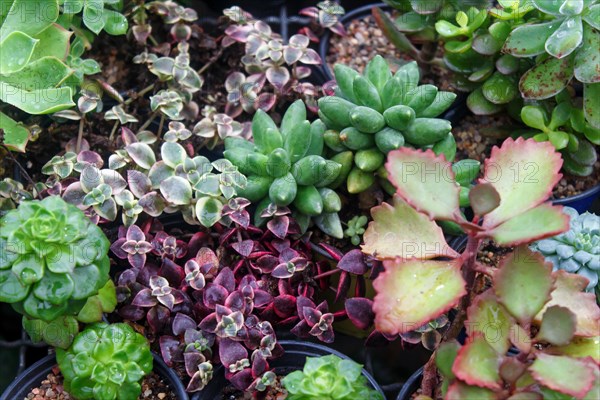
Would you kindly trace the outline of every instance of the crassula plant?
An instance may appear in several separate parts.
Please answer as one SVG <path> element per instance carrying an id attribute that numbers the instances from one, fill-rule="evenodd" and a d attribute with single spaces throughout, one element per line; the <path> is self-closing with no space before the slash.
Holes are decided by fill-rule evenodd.
<path id="1" fill-rule="evenodd" d="M 9 303 L 24 316 L 23 325 L 34 340 L 44 340 L 56 346 L 67 347 L 79 329 L 77 321 L 88 322 L 100 321 L 103 312 L 111 312 L 116 304 L 114 286 L 109 277 L 108 241 L 100 228 L 90 222 L 82 212 L 56 196 L 50 196 L 41 201 L 35 200 L 23 202 L 18 207 L 4 215 L 0 221 L 0 301 Z M 58 329 L 59 336 L 47 329 L 49 324 Z"/>
<path id="2" fill-rule="evenodd" d="M 110 324 L 102 323 L 97 323 L 87 327 L 84 331 L 78 334 L 73 343 L 67 350 L 57 349 L 56 356 L 59 367 L 64 379 L 64 389 L 77 399 L 112 400 L 135 400 L 141 393 L 141 381 L 143 377 L 152 371 L 153 357 L 148 343 L 144 336 L 134 331 L 130 325 L 123 323 Z"/>
<path id="3" fill-rule="evenodd" d="M 600 219 L 598 215 L 587 212 L 580 215 L 575 209 L 566 206 L 563 211 L 570 216 L 570 230 L 559 235 L 532 243 L 531 249 L 543 254 L 546 260 L 552 263 L 554 270 L 563 270 L 570 273 L 576 273 L 589 280 L 585 290 L 592 293 L 598 286 L 600 267 Z"/>
<path id="4" fill-rule="evenodd" d="M 346 180 L 349 193 L 360 193 L 369 188 L 376 180 L 374 173 L 382 167 L 387 153 L 404 146 L 410 146 L 422 148 L 433 148 L 436 154 L 444 153 L 448 159 L 453 160 L 457 147 L 451 132 L 451 123 L 447 120 L 436 118 L 452 104 L 456 96 L 454 93 L 440 91 L 433 85 L 419 85 L 420 72 L 416 62 L 407 63 L 392 74 L 388 64 L 381 56 L 377 55 L 370 61 L 362 75 L 349 67 L 339 64 L 334 67 L 337 87 L 335 96 L 330 96 L 319 99 L 319 116 L 329 129 L 324 136 L 326 146 L 338 155 L 332 158 L 342 164 L 341 180 L 334 182 L 338 185 Z"/>
<path id="5" fill-rule="evenodd" d="M 362 374 L 362 365 L 348 359 L 343 359 L 334 354 L 320 357 L 307 357 L 303 370 L 290 373 L 283 378 L 282 383 L 288 393 L 287 400 L 308 400 L 316 398 L 326 400 L 352 400 L 356 399 L 373 400 L 384 400 L 383 395 L 370 387 L 367 380 Z"/>
<path id="6" fill-rule="evenodd" d="M 576 398 L 594 397 L 598 383 L 597 330 L 600 312 L 592 293 L 582 293 L 588 282 L 587 278 L 562 271 L 552 272 L 551 264 L 527 247 L 528 243 L 553 236 L 568 229 L 569 217 L 561 208 L 544 202 L 561 176 L 558 172 L 563 161 L 550 143 L 520 139 L 506 139 L 500 148 L 495 147 L 485 165 L 483 176 L 468 194 L 474 216 L 470 222 L 459 213 L 459 189 L 450 165 L 443 156 L 437 156 L 429 150 L 400 149 L 389 154 L 387 165 L 390 180 L 398 189 L 393 205 L 385 203 L 372 210 L 373 220 L 365 233 L 363 251 L 383 260 L 385 270 L 373 283 L 377 293 L 374 299 L 375 327 L 387 335 L 405 334 L 457 307 L 457 312 L 440 346 L 424 370 L 422 395 L 433 397 L 436 384 L 436 364 L 443 378 L 442 395 L 447 399 L 545 397 L 572 396 Z M 448 246 L 433 218 L 453 221 L 462 226 L 468 236 L 466 247 L 460 254 Z M 492 239 L 497 245 L 514 247 L 514 251 L 503 259 L 497 269 L 480 263 L 476 257 L 482 241 Z M 469 337 L 463 346 L 454 341 L 464 326 Z M 507 353 L 512 345 L 517 355 Z"/>

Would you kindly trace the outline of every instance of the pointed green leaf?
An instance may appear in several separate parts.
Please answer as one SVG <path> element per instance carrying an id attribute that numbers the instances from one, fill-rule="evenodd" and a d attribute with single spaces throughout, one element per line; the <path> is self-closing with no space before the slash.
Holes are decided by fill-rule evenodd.
<path id="1" fill-rule="evenodd" d="M 281 148 L 283 145 L 283 139 L 275 124 L 270 116 L 262 110 L 258 109 L 255 114 L 252 121 L 252 131 L 255 144 L 261 153 L 266 154 L 277 148 Z"/>
<path id="2" fill-rule="evenodd" d="M 335 238 L 342 239 L 344 235 L 343 234 L 343 230 L 339 216 L 337 212 L 333 213 L 325 213 L 318 216 L 314 217 L 314 221 L 318 228 L 326 234 Z"/>
<path id="3" fill-rule="evenodd" d="M 574 359 L 566 356 L 556 356 L 539 353 L 529 370 L 536 381 L 545 386 L 556 391 L 573 396 L 577 398 L 582 398 L 587 394 L 594 384 L 596 366 L 589 360 Z"/>
<path id="4" fill-rule="evenodd" d="M 334 73 L 338 87 L 340 93 L 336 93 L 345 99 L 352 102 L 352 103 L 356 103 L 356 99 L 354 95 L 353 86 L 354 79 L 360 74 L 353 69 L 345 65 L 341 64 L 336 64 L 334 67 Z"/>
<path id="5" fill-rule="evenodd" d="M 500 356 L 492 346 L 486 341 L 482 335 L 476 334 L 470 338 L 468 343 L 463 346 L 459 351 L 452 368 L 454 375 L 459 379 L 470 385 L 497 390 L 501 390 L 501 379 L 499 375 Z"/>
<path id="6" fill-rule="evenodd" d="M 375 320 L 376 329 L 391 335 L 409 332 L 438 317 L 456 305 L 462 296 L 466 294 L 465 287 L 465 282 L 462 276 L 460 259 L 449 261 L 415 260 L 402 261 L 398 260 L 385 260 L 385 272 L 379 274 L 373 285 L 377 293 L 374 299 L 373 309 L 376 315 Z"/>
<path id="7" fill-rule="evenodd" d="M 384 34 L 394 45 L 398 49 L 408 53 L 413 59 L 418 58 L 420 53 L 406 36 L 401 32 L 398 29 L 394 23 L 385 12 L 378 7 L 374 7 L 372 10 L 372 14 L 377 24 Z"/>
<path id="8" fill-rule="evenodd" d="M 380 94 L 382 94 L 384 86 L 388 80 L 392 77 L 387 61 L 380 55 L 376 55 L 367 65 L 365 69 L 364 76 L 376 87 Z"/>
<path id="9" fill-rule="evenodd" d="M 287 140 L 288 134 L 300 124 L 306 121 L 306 108 L 302 100 L 297 100 L 289 106 L 284 115 L 281 122 L 281 128 L 280 130 L 283 137 Z"/>
<path id="10" fill-rule="evenodd" d="M 196 204 L 196 215 L 201 224 L 206 227 L 211 227 L 221 219 L 223 205 L 218 199 L 209 197 L 202 197 Z"/>

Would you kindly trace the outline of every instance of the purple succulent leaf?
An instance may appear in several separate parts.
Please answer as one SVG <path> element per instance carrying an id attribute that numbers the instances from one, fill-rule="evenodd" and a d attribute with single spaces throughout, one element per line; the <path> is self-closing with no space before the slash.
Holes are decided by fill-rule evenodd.
<path id="1" fill-rule="evenodd" d="M 309 308 L 316 309 L 316 306 L 314 302 L 308 298 L 304 296 L 299 296 L 296 300 L 296 304 L 298 316 L 302 319 L 305 319 L 304 310 L 304 308 L 308 307 Z"/>
<path id="2" fill-rule="evenodd" d="M 210 283 L 206 285 L 203 291 L 203 302 L 204 306 L 210 309 L 215 309 L 217 305 L 223 305 L 229 293 L 226 288 L 220 285 L 214 283 Z"/>
<path id="3" fill-rule="evenodd" d="M 67 203 L 72 204 L 81 208 L 84 199 L 87 193 L 84 191 L 82 186 L 80 182 L 74 182 L 68 186 L 62 196 Z"/>
<path id="4" fill-rule="evenodd" d="M 135 268 L 140 268 L 141 270 L 145 264 L 147 259 L 146 254 L 128 254 L 127 258 L 130 264 Z"/>
<path id="5" fill-rule="evenodd" d="M 238 361 L 248 358 L 248 352 L 241 343 L 225 338 L 227 339 L 221 339 L 219 343 L 219 357 L 223 365 L 228 369 L 230 365 L 234 364 Z"/>
<path id="6" fill-rule="evenodd" d="M 252 375 L 252 371 L 250 367 L 243 370 L 232 375 L 230 374 L 226 375 L 228 379 L 235 388 L 239 390 L 244 391 L 251 385 L 254 379 Z"/>
<path id="7" fill-rule="evenodd" d="M 235 292 L 230 293 L 226 300 L 225 301 L 225 306 L 231 309 L 231 310 L 240 311 L 244 312 L 245 310 L 246 302 L 244 297 L 240 291 L 233 291 Z"/>
<path id="8" fill-rule="evenodd" d="M 152 307 L 158 304 L 157 298 L 152 295 L 152 289 L 143 289 L 137 293 L 131 304 L 138 307 Z"/>
<path id="9" fill-rule="evenodd" d="M 187 352 L 183 354 L 186 372 L 191 378 L 198 370 L 198 366 L 202 363 L 206 361 L 205 357 L 202 353 L 198 352 Z"/>
<path id="10" fill-rule="evenodd" d="M 303 310 L 303 314 L 304 318 L 311 327 L 315 326 L 320 320 L 322 313 L 314 308 L 308 307 L 304 307 Z"/>
<path id="11" fill-rule="evenodd" d="M 143 208 L 144 212 L 151 216 L 156 217 L 161 215 L 166 206 L 166 203 L 164 199 L 161 195 L 154 191 L 153 191 L 146 194 L 139 199 L 138 204 Z"/>
<path id="12" fill-rule="evenodd" d="M 311 328 L 305 320 L 302 320 L 296 324 L 291 330 L 291 333 L 301 338 L 305 338 L 310 336 L 309 332 L 310 332 Z"/>
<path id="13" fill-rule="evenodd" d="M 185 280 L 193 289 L 200 290 L 204 288 L 206 283 L 204 275 L 202 273 L 198 264 L 195 260 L 188 260 L 185 265 L 185 270 L 186 274 L 185 276 Z"/>
<path id="14" fill-rule="evenodd" d="M 345 309 L 349 319 L 353 322 L 352 323 L 360 329 L 366 330 L 373 324 L 375 315 L 373 311 L 373 304 L 372 300 L 365 298 L 352 298 L 345 301 Z"/>
<path id="15" fill-rule="evenodd" d="M 142 319 L 146 314 L 145 309 L 134 305 L 125 305 L 119 308 L 118 313 L 123 319 L 131 321 L 138 321 Z"/>
<path id="16" fill-rule="evenodd" d="M 358 275 L 362 275 L 367 272 L 368 268 L 364 260 L 364 257 L 362 251 L 358 249 L 354 249 L 345 254 L 340 260 L 337 265 L 338 268 L 344 271 L 354 274 Z"/>
<path id="17" fill-rule="evenodd" d="M 173 294 L 169 293 L 168 294 L 158 295 L 157 298 L 158 301 L 165 306 L 170 310 L 172 310 L 175 304 L 175 297 Z"/>
<path id="18" fill-rule="evenodd" d="M 296 78 L 299 79 L 303 79 L 309 77 L 312 73 L 310 67 L 302 66 L 297 66 L 295 70 Z M 303 93 L 307 91 L 303 88 L 306 86 L 299 87 Z"/>
<path id="19" fill-rule="evenodd" d="M 238 252 L 241 256 L 247 257 L 251 254 L 254 247 L 254 241 L 252 240 L 245 240 L 240 242 L 236 242 L 232 244 L 232 248 Z"/>
<path id="20" fill-rule="evenodd" d="M 283 50 L 283 55 L 285 62 L 289 65 L 296 63 L 301 58 L 303 54 L 303 50 L 295 47 L 288 46 Z"/>
<path id="21" fill-rule="evenodd" d="M 267 222 L 267 228 L 277 237 L 281 239 L 285 239 L 288 231 L 290 222 L 288 216 L 281 216 L 273 219 Z"/>
<path id="22" fill-rule="evenodd" d="M 342 259 L 343 255 L 338 249 L 328 244 L 325 243 L 321 243 L 318 245 L 322 248 L 335 260 L 339 262 Z"/>
<path id="23" fill-rule="evenodd" d="M 136 281 L 137 277 L 138 274 L 136 270 L 130 269 L 126 269 L 128 270 L 123 271 L 119 276 L 117 283 L 118 286 L 128 286 Z"/>
<path id="24" fill-rule="evenodd" d="M 329 28 L 332 32 L 340 36 L 346 36 L 347 34 L 346 30 L 344 26 L 341 22 L 339 22 Z"/>
<path id="25" fill-rule="evenodd" d="M 316 7 L 310 6 L 312 7 L 307 7 L 300 10 L 299 13 L 301 15 L 307 16 L 311 18 L 316 19 L 319 17 L 319 9 Z"/>
<path id="26" fill-rule="evenodd" d="M 197 324 L 194 319 L 189 316 L 182 313 L 177 313 L 174 318 L 172 324 L 172 330 L 174 334 L 178 336 L 185 333 L 187 334 L 186 330 L 193 330 L 197 328 Z"/>
<path id="27" fill-rule="evenodd" d="M 270 111 L 276 103 L 277 101 L 277 95 L 273 93 L 262 93 L 257 97 L 256 102 L 256 109 L 260 109 L 266 112 Z"/>
<path id="28" fill-rule="evenodd" d="M 224 267 L 219 273 L 215 279 L 214 283 L 222 286 L 229 292 L 233 292 L 235 289 L 235 278 L 233 272 L 229 267 Z"/>
<path id="29" fill-rule="evenodd" d="M 170 286 L 174 287 L 178 287 L 185 278 L 186 275 L 183 268 L 169 258 L 165 258 L 162 262 L 159 274 L 167 280 Z"/>
<path id="30" fill-rule="evenodd" d="M 322 60 L 318 53 L 314 50 L 309 48 L 305 50 L 305 51 L 300 59 L 300 62 L 311 65 L 318 65 L 322 63 Z"/>
<path id="31" fill-rule="evenodd" d="M 169 283 L 168 280 L 161 276 L 154 275 L 149 278 L 149 284 L 151 289 L 153 290 L 165 288 L 169 287 Z"/>
<path id="32" fill-rule="evenodd" d="M 269 304 L 273 301 L 273 296 L 267 292 L 262 290 L 254 290 L 254 298 L 253 300 L 254 306 L 260 308 L 265 306 Z"/>
<path id="33" fill-rule="evenodd" d="M 337 302 L 345 298 L 350 287 L 351 283 L 351 278 L 349 273 L 343 270 L 339 277 L 338 287 L 337 287 L 335 299 L 334 301 Z"/>
<path id="34" fill-rule="evenodd" d="M 213 333 L 216 331 L 217 323 L 218 325 L 218 320 L 216 312 L 214 312 L 204 317 L 204 319 L 200 322 L 199 326 L 202 331 Z"/>
<path id="35" fill-rule="evenodd" d="M 179 362 L 183 360 L 183 355 L 179 340 L 174 337 L 165 335 L 160 337 L 159 342 L 159 346 L 161 351 L 161 355 L 166 364 L 170 367 L 173 367 L 175 362 Z"/>
<path id="36" fill-rule="evenodd" d="M 77 157 L 77 161 L 78 163 L 87 164 L 91 164 L 98 168 L 100 168 L 103 166 L 104 162 L 99 154 L 93 151 L 86 150 L 82 150 L 78 155 Z"/>
<path id="37" fill-rule="evenodd" d="M 133 225 L 128 228 L 126 236 L 128 242 L 135 242 L 133 243 L 139 242 L 146 241 L 146 238 L 144 233 L 137 225 Z"/>
<path id="38" fill-rule="evenodd" d="M 111 244 L 110 249 L 118 258 L 123 259 L 127 258 L 128 255 L 129 254 L 120 247 L 126 242 L 126 238 L 120 238 Z"/>
<path id="39" fill-rule="evenodd" d="M 296 307 L 297 298 L 291 295 L 279 295 L 273 299 L 274 310 L 277 315 L 281 318 L 286 318 L 293 314 Z"/>
<path id="40" fill-rule="evenodd" d="M 279 263 L 279 259 L 278 258 L 271 255 L 267 255 L 260 257 L 255 264 L 255 268 L 256 267 L 263 273 L 271 273 L 274 269 Z"/>
<path id="41" fill-rule="evenodd" d="M 152 187 L 150 179 L 143 173 L 139 171 L 135 170 L 127 170 L 127 180 L 131 191 L 137 198 L 141 198 L 148 193 L 152 191 Z"/>
<path id="42" fill-rule="evenodd" d="M 147 322 L 152 332 L 155 333 L 162 331 L 164 327 L 169 319 L 170 315 L 170 311 L 166 308 L 159 305 L 155 305 L 157 306 L 151 308 L 146 315 Z"/>

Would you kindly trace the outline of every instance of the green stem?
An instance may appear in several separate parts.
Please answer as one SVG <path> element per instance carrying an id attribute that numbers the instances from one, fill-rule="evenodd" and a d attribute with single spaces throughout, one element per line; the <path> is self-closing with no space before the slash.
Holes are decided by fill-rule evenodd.
<path id="1" fill-rule="evenodd" d="M 142 131 L 147 128 L 154 119 L 155 119 L 159 112 L 157 109 L 156 111 L 154 111 L 146 121 L 138 130 L 138 131 Z"/>
<path id="2" fill-rule="evenodd" d="M 160 139 L 162 132 L 165 119 L 165 115 L 163 114 L 161 114 L 161 118 L 159 124 L 157 135 L 157 139 Z"/>
<path id="3" fill-rule="evenodd" d="M 119 125 L 119 121 L 117 119 L 114 124 L 109 137 L 109 142 L 112 142 L 114 138 L 114 136 Z"/>
<path id="4" fill-rule="evenodd" d="M 79 153 L 81 149 L 81 145 L 82 141 L 84 128 L 85 118 L 83 115 L 81 119 L 80 118 L 78 134 L 76 145 L 76 153 Z"/>

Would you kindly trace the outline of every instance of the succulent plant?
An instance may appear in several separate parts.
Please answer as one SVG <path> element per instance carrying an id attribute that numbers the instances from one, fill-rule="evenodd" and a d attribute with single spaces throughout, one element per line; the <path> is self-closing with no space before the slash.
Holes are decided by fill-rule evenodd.
<path id="1" fill-rule="evenodd" d="M 151 372 L 153 367 L 153 357 L 148 343 L 145 337 L 134 331 L 132 327 L 124 323 L 107 324 L 103 323 L 97 323 L 89 326 L 76 337 L 71 347 L 67 350 L 57 349 L 56 356 L 59 368 L 64 378 L 64 387 L 66 391 L 78 399 L 113 400 L 135 400 L 141 393 L 141 381 L 143 377 Z"/>
<path id="2" fill-rule="evenodd" d="M 554 271 L 561 270 L 571 273 L 576 273 L 585 277 L 588 281 L 586 291 L 590 292 L 597 288 L 600 272 L 600 219 L 598 215 L 587 212 L 580 215 L 575 209 L 566 206 L 563 211 L 571 217 L 569 231 L 553 237 L 536 242 L 530 248 L 543 254 L 546 260 L 552 263 Z"/>
<path id="3" fill-rule="evenodd" d="M 451 132 L 451 125 L 449 121 L 436 118 L 450 106 L 456 97 L 454 93 L 439 91 L 434 85 L 419 85 L 419 71 L 416 61 L 402 66 L 393 76 L 386 61 L 378 54 L 369 63 L 362 75 L 347 66 L 337 64 L 334 68 L 337 84 L 336 95 L 319 99 L 319 116 L 329 129 L 324 135 L 325 144 L 337 155 L 331 159 L 342 164 L 340 175 L 332 184 L 334 188 L 346 181 L 348 192 L 353 193 L 363 192 L 375 182 L 375 171 L 380 170 L 389 151 L 405 146 L 412 146 L 422 148 L 432 148 L 437 154 L 444 153 L 449 160 L 453 160 L 457 147 Z"/>
<path id="4" fill-rule="evenodd" d="M 32 193 L 26 190 L 22 183 L 9 178 L 4 178 L 0 183 L 0 218 L 7 213 L 7 212 L 16 208 L 20 202 L 34 199 Z"/>
<path id="5" fill-rule="evenodd" d="M 586 119 L 595 129 L 600 129 L 600 113 L 594 103 L 600 91 L 600 83 L 599 62 L 594 52 L 600 44 L 598 13 L 600 6 L 597 0 L 582 2 L 573 2 L 565 0 L 551 2 L 535 0 L 530 3 L 539 13 L 540 17 L 513 29 L 504 44 L 503 51 L 515 57 L 524 58 L 537 57 L 536 64 L 521 77 L 519 87 L 524 99 L 547 99 L 560 93 L 569 83 L 573 77 L 584 84 L 584 110 Z"/>
<path id="6" fill-rule="evenodd" d="M 345 9 L 337 2 L 327 0 L 318 2 L 316 6 L 307 7 L 300 10 L 299 14 L 312 18 L 314 24 L 319 27 L 318 31 L 322 31 L 328 29 L 335 34 L 342 36 L 346 36 L 346 32 L 345 28 L 339 19 L 345 14 Z M 319 42 L 318 33 L 313 32 L 312 26 L 308 26 L 301 29 L 300 32 L 303 33 L 313 41 Z"/>
<path id="7" fill-rule="evenodd" d="M 341 201 L 335 192 L 327 188 L 338 176 L 341 165 L 334 161 L 322 158 L 324 125 L 319 119 L 311 123 L 306 120 L 306 109 L 302 101 L 298 100 L 289 107 L 284 116 L 279 129 L 272 120 L 262 109 L 256 112 L 252 124 L 254 143 L 240 138 L 226 138 L 224 156 L 238 167 L 241 172 L 248 175 L 248 182 L 245 188 L 239 191 L 239 195 L 253 202 L 259 202 L 257 216 L 271 203 L 280 206 L 293 205 L 299 216 L 307 220 L 311 217 L 321 218 L 315 221 L 322 230 L 333 236 L 341 238 L 343 233 L 337 212 L 341 209 Z"/>
<path id="8" fill-rule="evenodd" d="M 209 111 L 205 113 L 203 110 L 204 118 L 201 120 L 194 126 L 193 131 L 194 135 L 199 136 L 206 139 L 207 146 L 209 149 L 213 149 L 227 137 L 240 137 L 248 139 L 250 135 L 250 123 L 245 122 L 241 123 L 235 120 L 226 114 Z"/>
<path id="9" fill-rule="evenodd" d="M 344 230 L 344 236 L 350 238 L 353 245 L 358 246 L 362 239 L 362 234 L 364 234 L 366 225 L 368 221 L 366 216 L 363 215 L 359 216 L 355 216 L 350 219 L 347 224 L 348 227 Z"/>
<path id="10" fill-rule="evenodd" d="M 383 395 L 370 387 L 367 380 L 362 374 L 362 365 L 348 359 L 343 359 L 333 354 L 319 357 L 307 357 L 302 371 L 295 371 L 290 373 L 283 378 L 282 383 L 288 392 L 288 400 L 307 400 L 317 398 L 331 400 L 349 400 L 354 399 L 377 400 L 384 400 Z"/>
<path id="11" fill-rule="evenodd" d="M 91 223 L 85 215 L 75 207 L 66 203 L 59 196 L 50 196 L 41 201 L 35 200 L 22 202 L 17 209 L 8 212 L 0 221 L 0 301 L 9 303 L 24 316 L 24 325 L 37 340 L 51 340 L 53 335 L 43 336 L 42 327 L 61 317 L 70 317 L 66 322 L 77 332 L 76 318 L 90 322 L 101 320 L 103 311 L 112 311 L 114 298 L 114 287 L 109 279 L 108 241 L 99 227 Z M 55 338 L 55 345 L 68 346 L 71 339 L 62 336 L 68 332 L 62 331 Z M 97 296 L 102 289 L 101 296 Z"/>
<path id="12" fill-rule="evenodd" d="M 392 205 L 385 203 L 372 210 L 373 219 L 364 235 L 363 251 L 383 261 L 385 271 L 380 273 L 373 283 L 376 293 L 372 306 L 375 316 L 375 327 L 386 336 L 403 335 L 442 316 L 456 306 L 456 313 L 439 346 L 424 371 L 421 394 L 431 398 L 437 385 L 437 369 L 443 377 L 442 394 L 447 399 L 529 397 L 534 398 L 593 397 L 600 382 L 597 355 L 597 327 L 600 320 L 600 310 L 592 293 L 582 293 L 588 283 L 587 278 L 562 271 L 554 271 L 541 255 L 531 251 L 526 245 L 567 231 L 570 217 L 562 212 L 562 207 L 544 203 L 560 178 L 561 158 L 550 143 L 508 138 L 499 148 L 495 146 L 486 162 L 483 175 L 468 193 L 474 217 L 469 221 L 459 212 L 460 192 L 450 165 L 443 155 L 437 156 L 430 150 L 425 151 L 403 148 L 389 153 L 387 167 L 390 180 L 398 190 Z M 447 245 L 439 226 L 432 219 L 450 220 L 460 225 L 469 236 L 461 255 Z M 481 245 L 485 239 L 494 241 L 497 246 L 515 247 L 513 252 L 502 259 L 498 268 L 482 264 L 476 258 Z M 464 326 L 469 339 L 462 346 L 455 341 Z M 534 178 L 527 174 L 531 163 L 537 167 Z M 512 345 L 516 348 L 517 356 L 507 353 Z M 482 288 L 476 282 L 484 281 L 491 283 Z M 429 176 L 425 171 L 437 171 Z"/>

